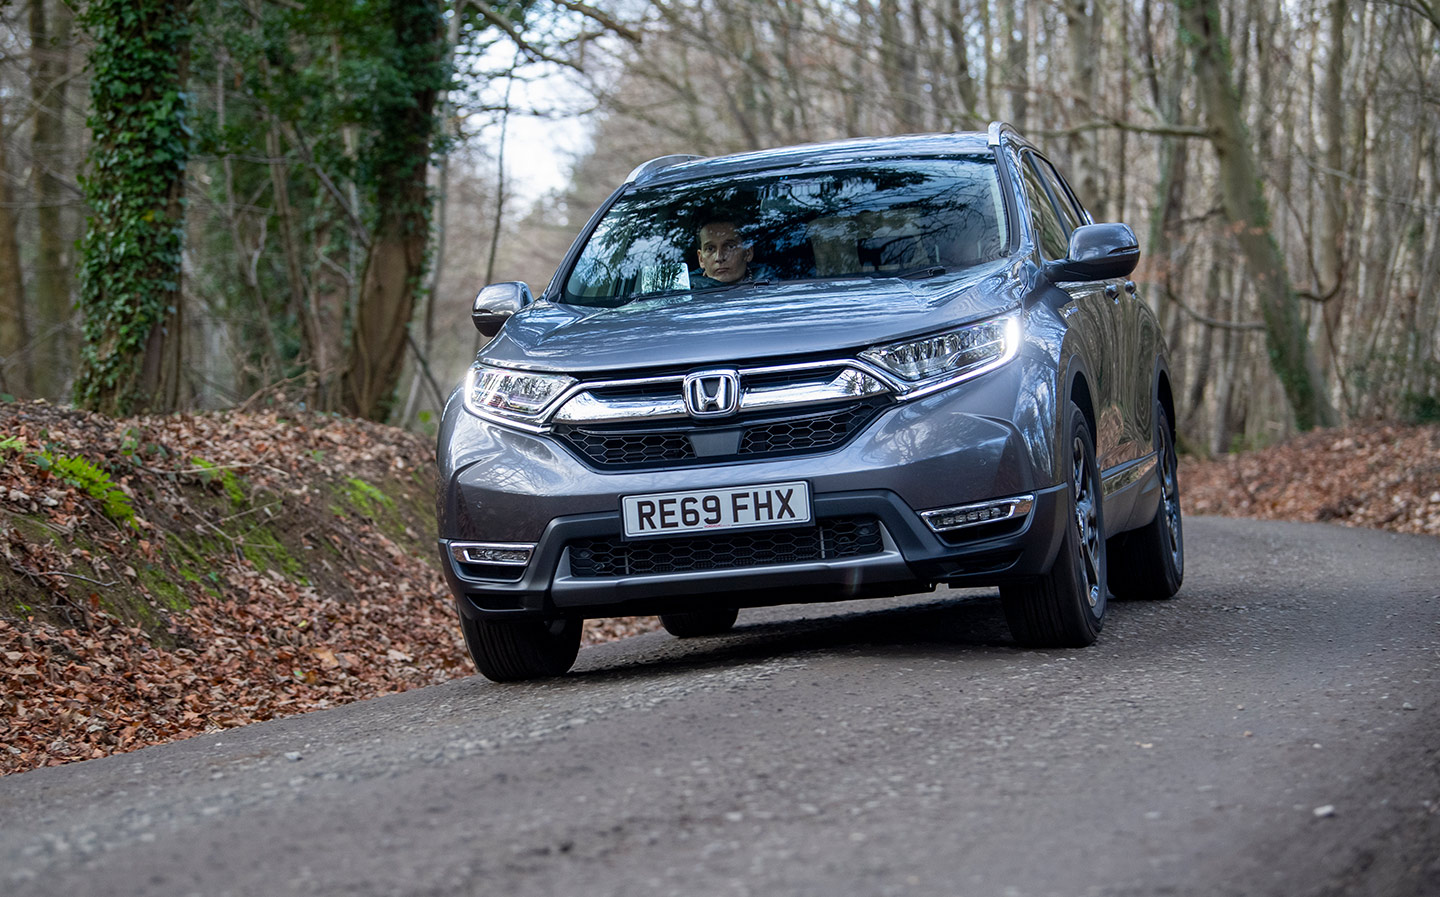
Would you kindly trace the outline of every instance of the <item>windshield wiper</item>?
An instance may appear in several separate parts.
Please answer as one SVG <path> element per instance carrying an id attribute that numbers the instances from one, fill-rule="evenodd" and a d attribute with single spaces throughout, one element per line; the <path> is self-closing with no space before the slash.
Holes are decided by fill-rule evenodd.
<path id="1" fill-rule="evenodd" d="M 909 279 L 928 279 L 945 274 L 948 270 L 944 265 L 932 265 L 901 272 L 895 275 L 896 278 Z"/>

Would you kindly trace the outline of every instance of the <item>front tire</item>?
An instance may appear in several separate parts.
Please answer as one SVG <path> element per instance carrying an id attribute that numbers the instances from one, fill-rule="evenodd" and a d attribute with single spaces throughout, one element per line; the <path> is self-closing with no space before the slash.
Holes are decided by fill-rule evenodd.
<path id="1" fill-rule="evenodd" d="M 722 607 L 696 611 L 661 614 L 659 618 L 664 629 L 673 636 L 680 638 L 688 638 L 717 635 L 730 631 L 738 618 L 738 609 Z"/>
<path id="2" fill-rule="evenodd" d="M 1094 642 L 1103 626 L 1107 600 L 1107 564 L 1100 482 L 1093 438 L 1081 409 L 1071 403 L 1067 430 L 1068 461 L 1065 527 L 1059 552 L 1049 572 L 1028 581 L 1001 586 L 1002 606 L 1013 637 L 1023 646 L 1041 648 L 1084 647 Z"/>
<path id="3" fill-rule="evenodd" d="M 1183 531 L 1178 481 L 1178 460 L 1167 414 L 1163 406 L 1157 402 L 1155 444 L 1162 496 L 1154 518 L 1143 527 L 1117 536 L 1110 547 L 1112 590 L 1117 598 L 1134 599 L 1165 599 L 1174 595 L 1183 583 L 1184 563 Z"/>
<path id="4" fill-rule="evenodd" d="M 561 676 L 569 670 L 577 657 L 584 620 L 567 618 L 548 620 L 507 620 L 471 619 L 460 612 L 461 626 L 468 652 L 478 671 L 493 682 L 508 682 Z"/>

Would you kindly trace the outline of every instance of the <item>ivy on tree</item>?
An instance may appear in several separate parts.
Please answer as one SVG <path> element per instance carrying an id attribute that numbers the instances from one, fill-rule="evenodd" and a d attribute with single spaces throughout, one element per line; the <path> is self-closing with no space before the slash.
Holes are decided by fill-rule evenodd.
<path id="1" fill-rule="evenodd" d="M 79 298 L 85 341 L 74 394 L 77 404 L 117 416 L 144 410 L 169 411 L 178 399 L 177 359 L 182 247 L 184 238 L 184 181 L 191 137 L 184 89 L 191 31 L 188 0 L 91 0 L 81 19 L 95 43 L 89 58 L 92 109 L 87 122 L 93 134 L 88 173 L 80 179 L 92 213 L 82 242 Z"/>

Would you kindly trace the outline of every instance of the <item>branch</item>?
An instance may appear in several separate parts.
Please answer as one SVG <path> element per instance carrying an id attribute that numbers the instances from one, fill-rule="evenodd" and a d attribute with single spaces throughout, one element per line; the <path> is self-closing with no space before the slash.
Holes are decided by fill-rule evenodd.
<path id="1" fill-rule="evenodd" d="M 280 122 L 281 127 L 301 154 L 301 158 L 314 172 L 324 188 L 329 193 L 340 208 L 356 237 L 360 240 L 362 245 L 367 247 L 371 245 L 371 238 L 367 228 L 355 210 L 339 188 L 315 160 L 303 136 L 295 125 L 289 122 Z"/>
<path id="2" fill-rule="evenodd" d="M 559 65 L 578 71 L 583 70 L 573 62 L 552 56 L 526 40 L 514 23 L 481 0 L 468 0 L 471 6 L 477 10 L 485 20 L 505 33 L 518 48 L 536 59 Z"/>
<path id="3" fill-rule="evenodd" d="M 1436 29 L 1440 31 L 1440 5 L 1430 3 L 1423 0 L 1380 0 L 1382 3 L 1411 11 L 1421 16 L 1430 22 Z"/>
<path id="4" fill-rule="evenodd" d="M 1332 288 L 1322 294 L 1318 294 L 1308 290 L 1296 290 L 1295 293 L 1298 298 L 1305 299 L 1319 304 L 1323 304 L 1328 302 L 1337 296 L 1343 284 L 1344 280 L 1343 274 L 1344 266 L 1342 261 L 1342 274 L 1336 281 Z"/>
<path id="5" fill-rule="evenodd" d="M 636 45 L 642 44 L 641 36 L 633 30 L 617 21 L 598 9 L 576 0 L 554 0 L 558 5 L 589 18 L 598 23 L 606 29 L 617 34 Z"/>
<path id="6" fill-rule="evenodd" d="M 1301 215 L 1288 190 L 1277 189 L 1277 195 L 1293 219 L 1296 230 L 1305 237 L 1303 251 L 1309 270 L 1310 280 L 1317 285 L 1321 282 L 1310 233 L 1306 226 L 1306 217 Z M 1339 252 L 1338 271 L 1335 283 L 1322 295 L 1314 291 L 1306 290 L 1294 290 L 1297 297 L 1323 304 L 1336 296 L 1343 285 L 1348 267 L 1347 260 L 1343 252 Z M 1306 154 L 1295 140 L 1291 140 L 1292 156 L 1306 161 Z M 1312 171 L 1325 173 L 1338 178 L 1343 177 L 1343 173 L 1323 169 L 1319 166 L 1311 166 Z"/>
<path id="7" fill-rule="evenodd" d="M 229 470 L 262 470 L 283 476 L 289 476 L 291 471 L 273 465 L 256 462 L 240 462 L 238 463 L 200 467 L 168 469 L 150 467 L 142 464 L 132 464 L 136 469 L 162 476 L 169 476 L 198 475 Z"/>
<path id="8" fill-rule="evenodd" d="M 443 408 L 445 404 L 445 396 L 434 377 L 432 373 L 427 359 L 411 333 L 407 330 L 407 339 L 411 348 L 414 353 L 427 381 L 431 387 L 437 403 L 437 407 Z"/>
<path id="9" fill-rule="evenodd" d="M 1039 136 L 1051 139 L 1071 136 L 1095 130 L 1112 129 L 1133 133 L 1154 136 L 1186 138 L 1212 139 L 1215 135 L 1214 129 L 1208 127 L 1173 124 L 1138 124 L 1111 117 L 1093 120 L 1062 129 L 1036 132 Z"/>
<path id="10" fill-rule="evenodd" d="M 111 587 L 117 585 L 119 581 L 103 582 L 81 575 L 60 571 L 52 571 L 33 571 L 36 576 L 61 576 L 81 580 L 102 587 Z"/>
<path id="11" fill-rule="evenodd" d="M 1200 323 L 1214 328 L 1237 331 L 1264 331 L 1264 324 L 1256 322 L 1234 322 L 1224 321 L 1206 316 L 1192 309 L 1177 297 L 1167 292 L 1167 297 L 1179 307 L 1187 316 Z"/>
<path id="12" fill-rule="evenodd" d="M 233 409 L 237 411 L 248 411 L 251 405 L 270 393 L 281 396 L 281 387 L 301 381 L 308 381 L 319 376 L 323 373 L 307 369 L 298 374 L 263 385 L 249 397 Z M 307 388 L 313 386 L 313 382 L 307 384 Z"/>

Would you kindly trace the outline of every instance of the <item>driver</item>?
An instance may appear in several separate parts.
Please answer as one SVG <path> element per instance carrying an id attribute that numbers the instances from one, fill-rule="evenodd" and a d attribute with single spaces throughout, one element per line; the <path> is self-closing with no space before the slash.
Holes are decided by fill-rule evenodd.
<path id="1" fill-rule="evenodd" d="M 691 287 L 706 287 L 768 279 L 773 276 L 767 267 L 762 265 L 752 266 L 753 250 L 749 243 L 742 240 L 733 221 L 727 220 L 713 220 L 702 225 L 698 230 L 699 245 L 698 252 L 700 272 L 691 272 Z"/>

